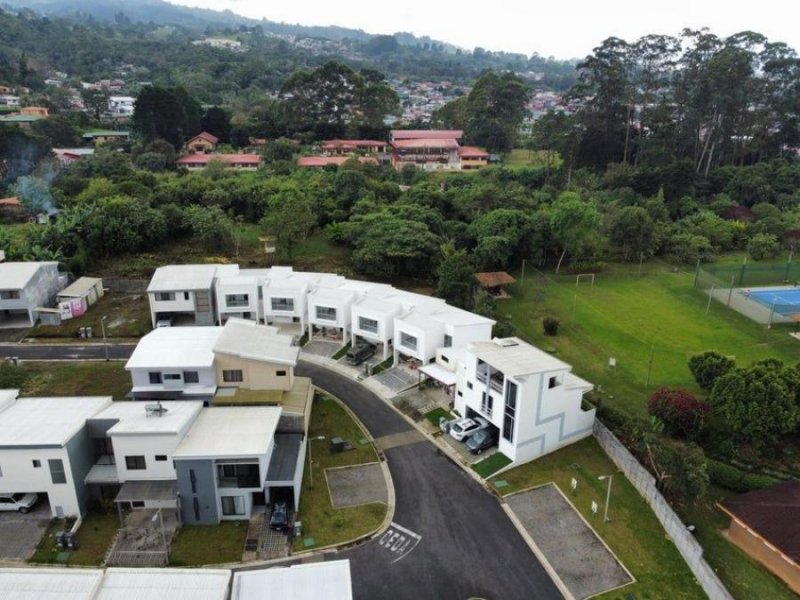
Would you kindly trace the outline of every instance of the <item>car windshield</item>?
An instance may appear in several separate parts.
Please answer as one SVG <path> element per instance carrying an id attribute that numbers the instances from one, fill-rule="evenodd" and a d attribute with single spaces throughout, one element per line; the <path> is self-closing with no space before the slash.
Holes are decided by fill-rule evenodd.
<path id="1" fill-rule="evenodd" d="M 19 493 L 12 495 L 12 499 L 16 502 L 18 502 L 22 500 L 25 496 L 25 494 Z"/>

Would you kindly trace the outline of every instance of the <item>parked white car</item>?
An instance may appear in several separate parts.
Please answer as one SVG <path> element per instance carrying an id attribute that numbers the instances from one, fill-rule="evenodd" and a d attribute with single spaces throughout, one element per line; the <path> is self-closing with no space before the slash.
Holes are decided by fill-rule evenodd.
<path id="1" fill-rule="evenodd" d="M 477 417 L 473 418 L 463 418 L 452 424 L 449 429 L 449 434 L 455 439 L 459 441 L 463 441 L 473 434 L 480 430 L 488 428 L 490 425 L 488 421 L 481 417 Z"/>
<path id="2" fill-rule="evenodd" d="M 38 499 L 38 495 L 34 493 L 22 494 L 21 492 L 16 494 L 8 494 L 0 495 L 0 511 L 17 511 L 21 513 L 27 513 L 36 503 Z"/>

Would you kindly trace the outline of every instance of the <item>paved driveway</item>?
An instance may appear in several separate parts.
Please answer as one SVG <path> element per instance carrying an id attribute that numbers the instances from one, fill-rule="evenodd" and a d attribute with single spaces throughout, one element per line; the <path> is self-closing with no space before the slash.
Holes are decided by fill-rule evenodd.
<path id="1" fill-rule="evenodd" d="M 31 513 L 21 514 L 17 512 L 0 512 L 0 559 L 13 560 L 25 560 L 33 554 L 48 525 L 51 514 L 50 509 L 46 502 L 41 502 Z"/>
<path id="2" fill-rule="evenodd" d="M 407 442 L 384 450 L 396 492 L 396 508 L 390 533 L 350 550 L 331 553 L 329 559 L 350 559 L 355 599 L 432 600 L 465 599 L 473 596 L 497 600 L 550 600 L 562 596 L 494 498 L 422 436 L 407 436 Z M 363 386 L 323 367 L 300 361 L 296 371 L 298 375 L 311 377 L 315 384 L 342 399 L 355 412 L 375 438 L 411 431 L 411 426 L 382 400 Z"/>

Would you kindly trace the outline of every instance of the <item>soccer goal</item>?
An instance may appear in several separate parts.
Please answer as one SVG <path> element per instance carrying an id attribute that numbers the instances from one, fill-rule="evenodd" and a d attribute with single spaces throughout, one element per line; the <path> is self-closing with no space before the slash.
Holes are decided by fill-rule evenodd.
<path id="1" fill-rule="evenodd" d="M 595 283 L 595 273 L 590 273 L 586 274 L 576 274 L 576 287 L 579 287 L 583 279 L 585 286 L 588 279 L 589 287 L 593 287 Z"/>

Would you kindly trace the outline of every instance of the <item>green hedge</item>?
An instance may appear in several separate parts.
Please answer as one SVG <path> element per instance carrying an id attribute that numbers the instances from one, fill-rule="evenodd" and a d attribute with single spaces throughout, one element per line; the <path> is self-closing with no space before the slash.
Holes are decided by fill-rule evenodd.
<path id="1" fill-rule="evenodd" d="M 713 459 L 708 459 L 707 472 L 712 483 L 732 491 L 739 492 L 745 492 L 765 488 L 780 483 L 781 480 L 765 475 L 751 473 L 737 468 L 731 465 L 720 462 Z"/>

